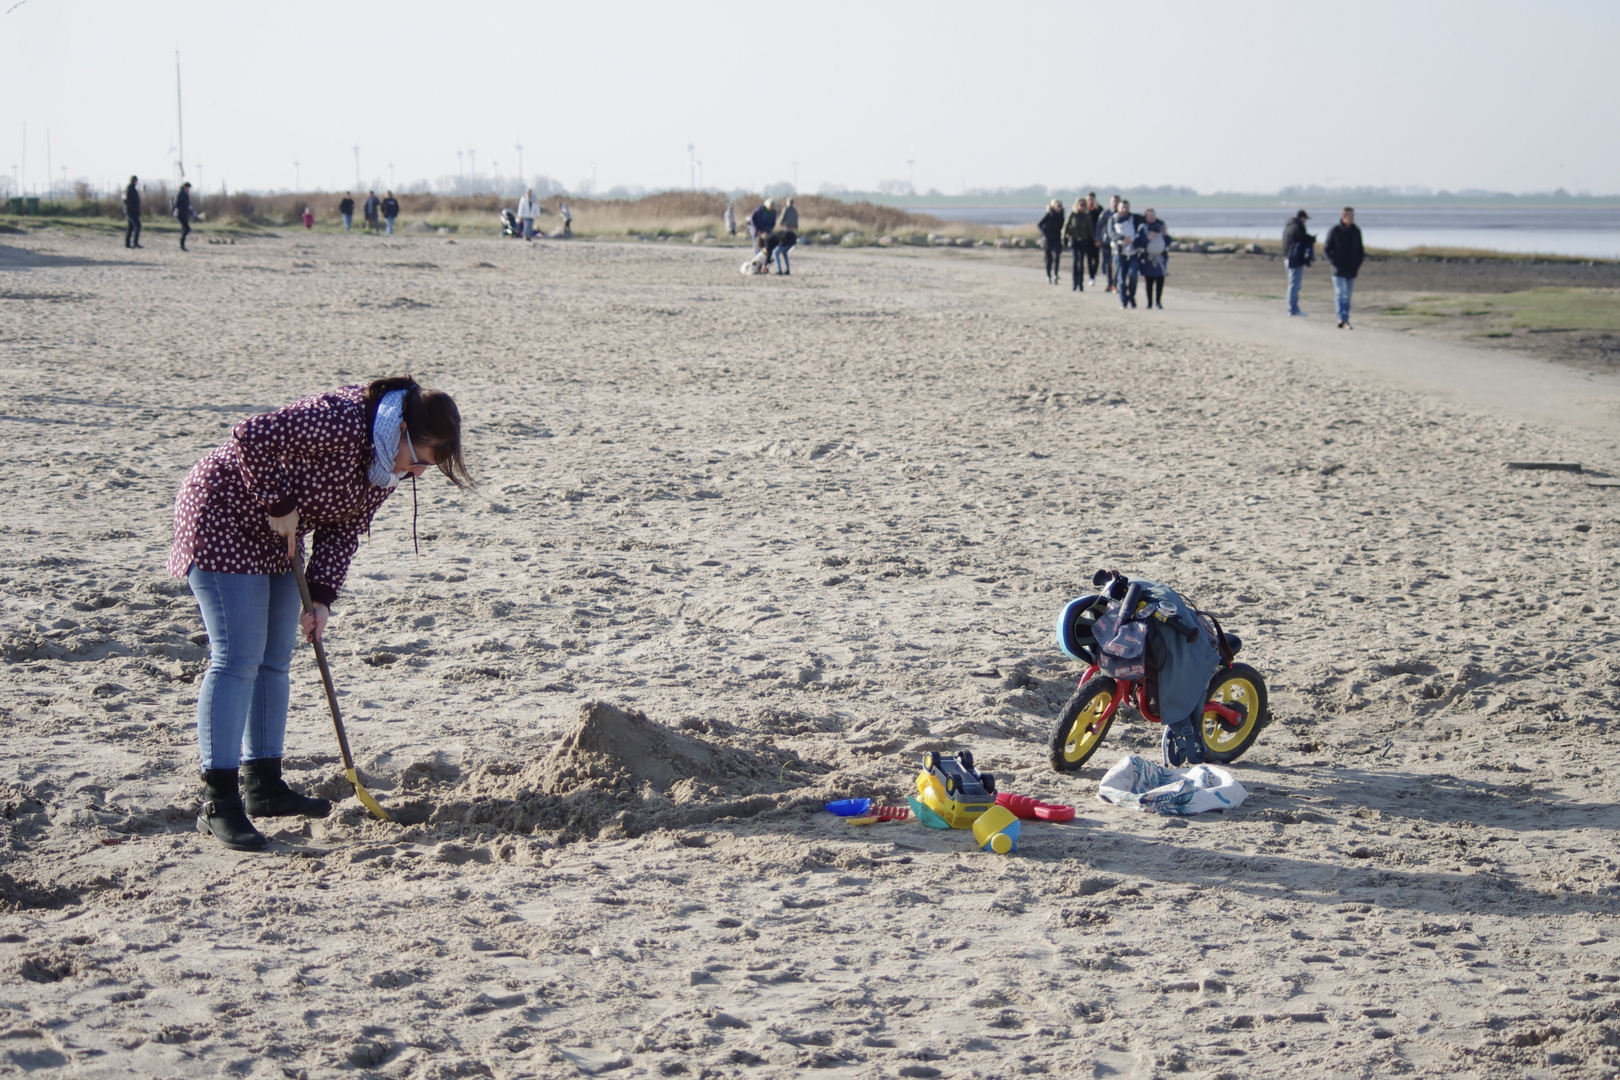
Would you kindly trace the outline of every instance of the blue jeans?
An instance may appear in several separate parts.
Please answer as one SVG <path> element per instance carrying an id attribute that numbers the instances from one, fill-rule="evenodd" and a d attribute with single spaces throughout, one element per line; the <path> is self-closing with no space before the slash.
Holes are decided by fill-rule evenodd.
<path id="1" fill-rule="evenodd" d="M 386 225 L 385 231 L 387 235 L 392 235 L 394 230 L 394 224 L 395 218 L 391 216 L 385 217 Z"/>
<path id="2" fill-rule="evenodd" d="M 1287 268 L 1288 284 L 1288 309 L 1290 315 L 1302 314 L 1299 304 L 1299 296 L 1303 280 L 1304 266 Z"/>
<path id="3" fill-rule="evenodd" d="M 1355 282 L 1355 278 L 1348 278 L 1333 274 L 1332 278 L 1339 323 L 1349 323 L 1351 300 Z"/>
<path id="4" fill-rule="evenodd" d="M 342 213 L 342 218 L 344 231 L 351 231 L 353 215 L 351 211 L 350 213 Z"/>
<path id="5" fill-rule="evenodd" d="M 790 261 L 789 254 L 790 248 L 784 245 L 776 247 L 774 254 L 778 274 L 790 273 Z"/>
<path id="6" fill-rule="evenodd" d="M 1139 257 L 1133 253 L 1117 253 L 1115 257 L 1116 277 L 1116 286 L 1122 307 L 1135 307 L 1135 295 L 1139 272 Z"/>
<path id="7" fill-rule="evenodd" d="M 289 696 L 289 666 L 297 636 L 301 602 L 293 573 L 262 575 L 207 572 L 193 567 L 186 577 L 198 603 L 210 641 L 211 661 L 200 685 L 197 706 L 198 738 L 202 769 L 232 769 L 247 761 L 282 757 Z"/>

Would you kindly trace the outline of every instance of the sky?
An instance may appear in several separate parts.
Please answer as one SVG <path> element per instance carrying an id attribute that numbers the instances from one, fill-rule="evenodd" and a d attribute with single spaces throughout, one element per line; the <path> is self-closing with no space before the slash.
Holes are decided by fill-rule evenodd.
<path id="1" fill-rule="evenodd" d="M 570 187 L 686 188 L 700 159 L 703 187 L 754 190 L 785 180 L 810 193 L 832 184 L 861 191 L 908 178 L 919 191 L 1047 185 L 1182 185 L 1208 191 L 1270 192 L 1294 184 L 1620 193 L 1620 2 L 1611 0 L 1160 0 L 1154 4 L 836 0 L 801 5 L 716 2 L 479 3 L 178 3 L 165 0 L 0 0 L 0 169 L 39 189 L 48 175 L 110 187 L 134 172 L 153 179 L 175 176 L 177 51 L 183 72 L 185 173 L 204 189 L 341 189 L 361 184 L 434 180 L 464 172 L 516 174 L 521 150 L 524 177 L 549 176 Z"/>

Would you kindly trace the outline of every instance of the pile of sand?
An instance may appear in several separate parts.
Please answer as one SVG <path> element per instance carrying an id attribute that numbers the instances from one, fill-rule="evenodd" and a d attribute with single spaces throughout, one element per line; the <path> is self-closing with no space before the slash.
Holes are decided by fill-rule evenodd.
<path id="1" fill-rule="evenodd" d="M 781 781 L 790 770 L 800 778 L 827 771 L 801 759 L 795 752 L 745 748 L 674 729 L 649 719 L 645 713 L 593 699 L 579 707 L 577 720 L 546 756 L 523 767 L 510 762 L 489 763 L 474 770 L 452 789 L 403 803 L 393 810 L 406 823 L 421 821 L 440 831 L 495 829 L 523 833 L 539 830 L 559 830 L 564 843 L 581 838 L 616 835 L 636 836 L 657 829 L 675 829 L 732 818 L 742 818 L 813 801 L 804 787 L 782 789 Z"/>

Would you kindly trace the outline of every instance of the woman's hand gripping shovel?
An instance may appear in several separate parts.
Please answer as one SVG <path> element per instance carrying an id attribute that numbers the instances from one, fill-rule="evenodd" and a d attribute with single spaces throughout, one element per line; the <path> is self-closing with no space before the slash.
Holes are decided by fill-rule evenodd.
<path id="1" fill-rule="evenodd" d="M 361 803 L 374 818 L 384 821 L 393 821 L 389 814 L 364 787 L 357 773 L 342 720 L 322 642 L 316 637 L 312 642 L 330 709 L 346 775 Z M 305 614 L 313 612 L 313 603 L 300 557 L 295 552 L 291 560 Z"/>

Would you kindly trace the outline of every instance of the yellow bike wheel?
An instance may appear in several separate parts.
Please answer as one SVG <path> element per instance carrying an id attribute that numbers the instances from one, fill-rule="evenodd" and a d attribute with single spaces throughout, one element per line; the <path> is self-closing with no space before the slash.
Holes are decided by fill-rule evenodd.
<path id="1" fill-rule="evenodd" d="M 1243 664 L 1235 664 L 1215 674 L 1209 686 L 1206 700 L 1219 703 L 1239 711 L 1240 717 L 1236 723 L 1225 720 L 1213 711 L 1204 711 L 1201 728 L 1206 748 L 1206 759 L 1219 763 L 1233 762 L 1250 747 L 1269 718 L 1267 691 L 1263 677 L 1253 668 Z"/>
<path id="2" fill-rule="evenodd" d="M 1058 772 L 1071 772 L 1080 769 L 1099 747 L 1113 719 L 1108 713 L 1117 692 L 1117 684 L 1113 678 L 1096 677 L 1079 687 L 1060 712 L 1050 747 L 1050 761 Z"/>

